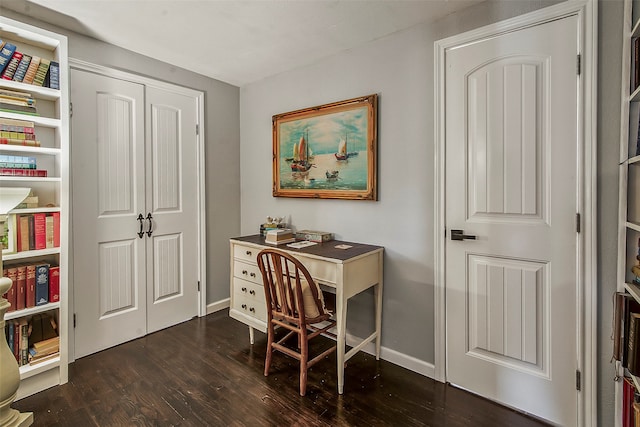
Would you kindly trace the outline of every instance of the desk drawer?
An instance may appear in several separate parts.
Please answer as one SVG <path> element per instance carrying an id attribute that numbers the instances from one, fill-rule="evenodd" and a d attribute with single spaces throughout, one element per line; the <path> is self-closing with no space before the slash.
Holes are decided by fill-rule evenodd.
<path id="1" fill-rule="evenodd" d="M 266 321 L 266 305 L 263 288 L 262 287 L 251 282 L 236 278 L 234 278 L 234 290 L 232 308 L 249 316 L 254 317 L 262 321 Z"/>
<path id="2" fill-rule="evenodd" d="M 234 263 L 234 275 L 235 277 L 250 281 L 260 285 L 262 285 L 262 276 L 257 265 L 238 261 L 236 260 Z"/>
<path id="3" fill-rule="evenodd" d="M 330 262 L 302 256 L 298 254 L 294 254 L 304 265 L 316 282 L 328 285 L 335 287 L 337 279 L 337 264 Z"/>
<path id="4" fill-rule="evenodd" d="M 257 255 L 260 251 L 260 249 L 254 247 L 235 244 L 234 247 L 234 258 L 250 263 L 257 264 Z"/>

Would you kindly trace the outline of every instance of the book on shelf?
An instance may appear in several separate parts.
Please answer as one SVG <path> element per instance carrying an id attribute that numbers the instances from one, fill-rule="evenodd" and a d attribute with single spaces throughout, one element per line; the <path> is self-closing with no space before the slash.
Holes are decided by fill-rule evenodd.
<path id="1" fill-rule="evenodd" d="M 0 51 L 0 73 L 4 72 L 5 69 L 8 65 L 13 55 L 16 50 L 16 46 L 14 44 L 6 42 Z"/>
<path id="2" fill-rule="evenodd" d="M 0 168 L 0 175 L 2 176 L 39 177 L 48 177 L 48 170 L 33 169 L 13 168 Z"/>
<path id="3" fill-rule="evenodd" d="M 13 168 L 32 169 L 36 169 L 36 158 L 32 156 L 20 156 L 8 155 L 0 154 L 0 168 Z"/>
<path id="4" fill-rule="evenodd" d="M 50 266 L 49 271 L 49 303 L 60 302 L 60 266 Z"/>
<path id="5" fill-rule="evenodd" d="M 16 305 L 17 299 L 16 286 L 12 286 L 8 291 L 5 297 L 9 301 L 10 306 L 7 310 L 7 312 L 16 311 Z M 9 278 L 15 284 L 17 280 L 17 267 L 8 267 L 3 275 Z"/>
<path id="6" fill-rule="evenodd" d="M 28 67 L 23 80 L 23 83 L 32 84 L 35 76 L 40 64 L 41 60 L 42 59 L 38 56 L 33 55 L 29 67 Z"/>
<path id="7" fill-rule="evenodd" d="M 42 263 L 37 265 L 36 266 L 36 288 L 35 292 L 36 302 L 36 306 L 44 305 L 48 303 L 49 292 L 48 288 L 49 280 L 49 263 Z"/>
<path id="8" fill-rule="evenodd" d="M 13 283 L 16 288 L 16 310 L 23 310 L 26 306 L 26 265 L 19 265 L 15 267 L 17 271 L 16 276 L 16 282 Z"/>
<path id="9" fill-rule="evenodd" d="M 35 107 L 31 106 L 16 105 L 5 102 L 0 101 L 0 111 L 13 113 L 20 114 L 34 115 L 34 116 L 38 115 L 37 111 Z"/>
<path id="10" fill-rule="evenodd" d="M 35 286 L 36 268 L 36 264 L 28 264 L 26 267 L 26 299 L 25 304 L 27 308 L 34 307 L 35 305 Z"/>
<path id="11" fill-rule="evenodd" d="M 614 342 L 612 358 L 619 361 L 621 360 L 621 347 L 623 312 L 624 298 L 625 292 L 614 292 L 614 322 L 612 330 L 612 338 Z"/>
<path id="12" fill-rule="evenodd" d="M 20 354 L 19 352 L 20 359 L 19 364 L 20 366 L 28 364 L 28 350 L 29 324 L 28 319 L 24 318 L 19 319 L 20 335 L 20 346 L 19 344 Z"/>
<path id="13" fill-rule="evenodd" d="M 27 54 L 23 54 L 22 58 L 15 72 L 13 80 L 17 82 L 22 82 L 23 80 L 32 58 L 32 56 Z"/>
<path id="14" fill-rule="evenodd" d="M 628 354 L 627 357 L 627 368 L 631 374 L 635 376 L 640 375 L 640 313 L 630 313 L 629 318 L 629 335 L 627 349 Z"/>
<path id="15" fill-rule="evenodd" d="M 46 215 L 45 213 L 33 213 L 34 223 L 34 249 L 39 250 L 46 249 L 47 245 Z M 53 242 L 53 235 L 52 240 Z"/>
<path id="16" fill-rule="evenodd" d="M 36 140 L 24 139 L 4 138 L 0 138 L 0 145 L 14 145 L 21 146 L 40 147 L 41 145 L 40 141 Z"/>
<path id="17" fill-rule="evenodd" d="M 26 251 L 30 250 L 29 241 L 29 214 L 25 215 L 19 215 L 17 218 L 17 251 L 19 252 Z"/>
<path id="18" fill-rule="evenodd" d="M 11 58 L 6 66 L 3 71 L 0 77 L 5 80 L 13 80 L 14 75 L 22 58 L 23 54 L 16 50 L 13 54 Z"/>
<path id="19" fill-rule="evenodd" d="M 60 71 L 59 68 L 59 63 L 55 61 L 51 61 L 48 74 L 48 80 L 46 86 L 52 89 L 60 89 L 59 84 L 59 75 Z"/>
<path id="20" fill-rule="evenodd" d="M 54 212 L 50 215 L 54 218 L 53 219 L 54 226 L 53 231 L 54 235 L 53 236 L 53 243 L 54 247 L 60 247 L 60 212 Z"/>
<path id="21" fill-rule="evenodd" d="M 50 60 L 43 58 L 41 58 L 38 68 L 36 71 L 32 84 L 38 86 L 43 86 L 46 75 L 50 66 Z"/>
<path id="22" fill-rule="evenodd" d="M 22 94 L 16 92 L 12 93 L 8 93 L 8 91 L 4 91 L 0 90 L 0 101 L 9 104 L 31 106 L 35 106 L 37 102 L 35 98 L 29 95 L 31 94 L 24 93 L 25 96 L 21 96 Z"/>

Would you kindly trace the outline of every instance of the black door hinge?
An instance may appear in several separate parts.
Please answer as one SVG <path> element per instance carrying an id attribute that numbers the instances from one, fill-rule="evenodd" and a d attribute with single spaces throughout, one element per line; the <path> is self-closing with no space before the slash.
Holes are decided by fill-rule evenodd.
<path id="1" fill-rule="evenodd" d="M 75 329 L 76 325 L 76 315 L 74 312 L 73 317 L 73 326 Z"/>
<path id="2" fill-rule="evenodd" d="M 581 232 L 581 217 L 580 213 L 577 213 L 576 216 L 576 232 L 579 233 Z"/>
<path id="3" fill-rule="evenodd" d="M 581 391 L 581 372 L 578 370 L 576 370 L 576 389 L 577 391 Z"/>

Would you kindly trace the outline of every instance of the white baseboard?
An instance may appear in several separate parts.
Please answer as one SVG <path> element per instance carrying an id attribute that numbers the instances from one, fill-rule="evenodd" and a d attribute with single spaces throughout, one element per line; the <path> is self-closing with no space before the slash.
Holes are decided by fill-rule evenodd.
<path id="1" fill-rule="evenodd" d="M 381 349 L 381 358 L 384 360 L 435 380 L 435 367 L 432 363 L 428 363 L 416 358 L 382 346 Z M 207 315 L 230 307 L 230 297 L 207 305 Z M 347 345 L 354 346 L 360 343 L 362 339 L 347 333 L 346 340 Z M 361 350 L 375 356 L 375 343 L 369 343 Z"/>
<path id="2" fill-rule="evenodd" d="M 433 364 L 425 362 L 416 358 L 382 346 L 381 349 L 381 359 L 405 368 L 417 373 L 435 380 L 435 367 Z M 361 342 L 362 339 L 349 334 L 347 334 L 346 339 L 347 345 L 354 346 Z M 375 356 L 375 343 L 369 343 L 361 350 Z"/>
<path id="3" fill-rule="evenodd" d="M 208 304 L 206 308 L 206 313 L 207 315 L 230 307 L 230 298 L 228 298 Z"/>

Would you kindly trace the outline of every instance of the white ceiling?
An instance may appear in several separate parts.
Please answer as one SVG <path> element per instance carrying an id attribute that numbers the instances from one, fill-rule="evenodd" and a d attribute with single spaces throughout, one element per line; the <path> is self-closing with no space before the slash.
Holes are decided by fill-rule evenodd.
<path id="1" fill-rule="evenodd" d="M 0 0 L 0 6 L 98 39 L 109 43 L 234 85 L 241 86 L 292 69 L 313 63 L 323 58 L 421 23 L 433 21 L 483 0 L 191 0 Z"/>

